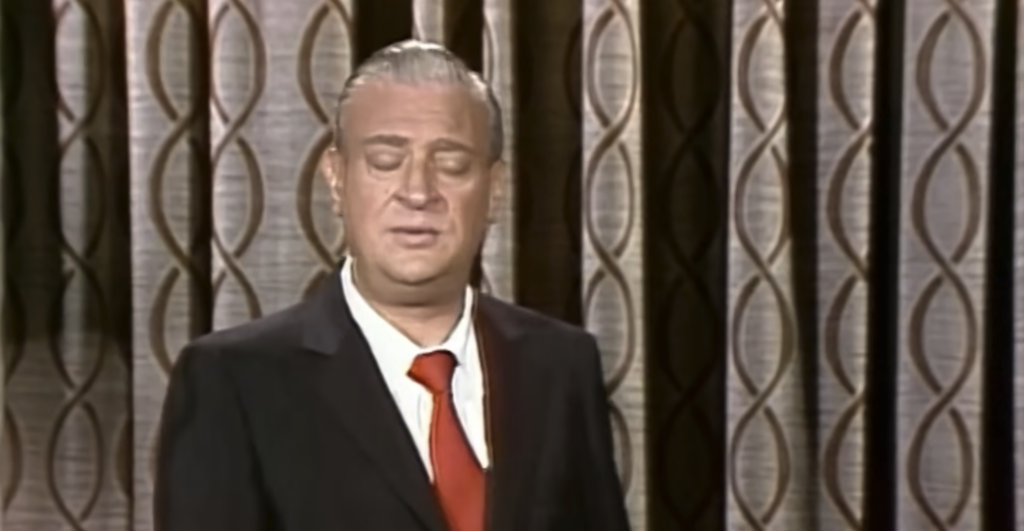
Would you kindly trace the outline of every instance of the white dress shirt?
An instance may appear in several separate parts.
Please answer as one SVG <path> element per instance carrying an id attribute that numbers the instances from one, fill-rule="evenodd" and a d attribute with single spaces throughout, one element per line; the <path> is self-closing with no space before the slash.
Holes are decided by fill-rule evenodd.
<path id="1" fill-rule="evenodd" d="M 458 417 L 468 440 L 481 466 L 486 469 L 489 465 L 489 453 L 486 438 L 483 392 L 484 385 L 475 328 L 472 321 L 474 299 L 474 291 L 467 286 L 462 314 L 444 343 L 426 348 L 419 346 L 381 316 L 360 293 L 353 280 L 352 267 L 353 259 L 348 257 L 343 265 L 340 276 L 344 295 L 352 317 L 366 338 L 380 371 L 403 418 L 429 475 L 433 479 L 433 473 L 429 443 L 434 398 L 423 386 L 407 375 L 417 355 L 443 350 L 451 352 L 457 360 L 452 383 L 452 396 Z"/>

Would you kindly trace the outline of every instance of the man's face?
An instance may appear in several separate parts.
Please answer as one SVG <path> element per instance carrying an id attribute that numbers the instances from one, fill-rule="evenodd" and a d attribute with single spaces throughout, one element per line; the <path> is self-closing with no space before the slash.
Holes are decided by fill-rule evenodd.
<path id="1" fill-rule="evenodd" d="M 414 86 L 375 80 L 356 89 L 346 104 L 343 127 L 343 147 L 324 156 L 324 169 L 337 207 L 345 220 L 346 238 L 352 253 L 362 266 L 408 287 L 442 279 L 468 275 L 485 233 L 502 169 L 500 164 L 492 164 L 488 155 L 488 119 L 486 107 L 463 86 L 428 84 Z"/>

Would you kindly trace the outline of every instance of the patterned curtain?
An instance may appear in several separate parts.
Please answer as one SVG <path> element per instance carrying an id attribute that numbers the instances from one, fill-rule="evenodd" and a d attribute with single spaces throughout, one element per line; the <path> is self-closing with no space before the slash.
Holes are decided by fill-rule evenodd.
<path id="1" fill-rule="evenodd" d="M 506 117 L 510 199 L 481 256 L 480 284 L 488 292 L 589 329 L 602 345 L 621 475 L 635 530 L 1024 530 L 1024 257 L 1024 41 L 1024 9 L 1014 0 L 6 0 L 0 3 L 0 169 L 2 177 L 3 422 L 0 461 L 4 530 L 150 531 L 154 434 L 169 370 L 182 346 L 199 334 L 244 322 L 297 302 L 345 251 L 344 230 L 332 216 L 315 162 L 329 141 L 332 104 L 352 66 L 386 44 L 413 36 L 445 43 L 494 83 Z"/>

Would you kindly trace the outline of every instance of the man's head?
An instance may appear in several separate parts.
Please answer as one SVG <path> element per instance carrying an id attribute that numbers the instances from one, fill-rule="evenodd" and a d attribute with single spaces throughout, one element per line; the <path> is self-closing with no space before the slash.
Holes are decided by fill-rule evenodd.
<path id="1" fill-rule="evenodd" d="M 346 238 L 361 275 L 373 275 L 375 283 L 385 283 L 400 288 L 460 284 L 467 279 L 493 213 L 504 169 L 501 160 L 503 129 L 500 110 L 489 86 L 459 59 L 439 45 L 407 40 L 379 51 L 362 64 L 348 79 L 340 97 L 335 119 L 335 143 L 324 156 L 322 168 L 332 193 L 336 212 L 345 219 Z"/>

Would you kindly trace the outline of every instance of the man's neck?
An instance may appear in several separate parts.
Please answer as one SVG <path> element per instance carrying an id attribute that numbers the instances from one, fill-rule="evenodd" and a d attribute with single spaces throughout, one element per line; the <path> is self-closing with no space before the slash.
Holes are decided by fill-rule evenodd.
<path id="1" fill-rule="evenodd" d="M 425 347 L 440 344 L 446 339 L 462 315 L 465 297 L 465 287 L 446 289 L 427 290 L 423 295 L 413 298 L 406 294 L 392 293 L 389 297 L 388 292 L 405 290 L 389 290 L 358 274 L 357 268 L 353 267 L 352 274 L 353 283 L 368 304 L 393 326 L 418 345 Z"/>

